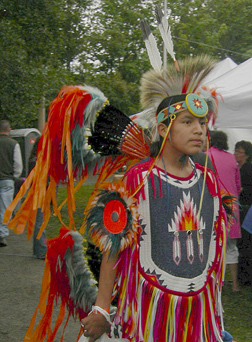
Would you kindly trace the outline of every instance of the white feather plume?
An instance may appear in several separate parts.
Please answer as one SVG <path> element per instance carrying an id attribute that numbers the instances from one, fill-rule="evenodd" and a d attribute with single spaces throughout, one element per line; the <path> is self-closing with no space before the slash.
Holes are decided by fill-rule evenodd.
<path id="1" fill-rule="evenodd" d="M 94 124 L 97 117 L 97 113 L 104 105 L 107 100 L 107 99 L 101 90 L 95 87 L 90 86 L 86 85 L 82 86 L 77 86 L 84 91 L 83 95 L 87 94 L 91 95 L 92 99 L 89 102 L 84 112 L 84 116 L 83 125 L 87 128 L 92 128 Z"/>
<path id="2" fill-rule="evenodd" d="M 162 61 L 157 45 L 154 35 L 153 35 L 149 26 L 146 21 L 145 19 L 141 20 L 140 25 L 143 37 L 147 51 L 152 68 L 157 71 L 160 71 L 162 66 Z"/>
<path id="3" fill-rule="evenodd" d="M 158 27 L 164 43 L 165 47 L 167 51 L 171 56 L 174 62 L 176 61 L 176 60 L 173 43 L 170 27 L 168 21 L 165 17 L 160 7 L 158 6 L 156 6 L 155 10 L 156 14 L 156 18 L 158 22 Z"/>

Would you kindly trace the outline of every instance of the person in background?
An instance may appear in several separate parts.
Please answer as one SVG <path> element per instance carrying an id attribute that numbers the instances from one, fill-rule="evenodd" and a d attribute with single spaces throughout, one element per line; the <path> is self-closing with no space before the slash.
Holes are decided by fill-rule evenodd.
<path id="1" fill-rule="evenodd" d="M 237 200 L 241 189 L 241 185 L 239 169 L 234 155 L 228 152 L 228 138 L 225 132 L 219 131 L 211 131 L 211 139 L 209 151 L 209 156 L 214 166 L 217 180 L 221 190 L 237 197 Z M 233 285 L 233 292 L 239 291 L 239 288 L 237 274 L 239 253 L 237 246 L 237 241 L 241 236 L 241 231 L 239 217 L 239 209 L 238 204 L 234 204 L 235 207 L 234 212 L 234 216 L 231 223 L 228 228 L 228 234 L 226 258 L 226 262 L 229 266 Z"/>
<path id="2" fill-rule="evenodd" d="M 252 144 L 248 141 L 243 140 L 236 143 L 235 150 L 234 154 L 239 167 L 241 180 L 241 190 L 239 198 L 240 206 L 240 222 L 241 226 L 246 215 L 252 203 L 252 167 L 251 163 L 252 157 Z M 239 256 L 238 279 L 242 285 L 252 285 L 252 238 L 249 232 L 242 228 L 241 232 L 242 236 L 238 244 L 239 252 Z"/>
<path id="3" fill-rule="evenodd" d="M 22 157 L 20 147 L 16 140 L 12 139 L 9 135 L 11 128 L 10 124 L 8 120 L 1 120 L 0 123 L 0 247 L 4 247 L 7 246 L 6 238 L 9 234 L 9 231 L 7 225 L 2 223 L 5 211 L 9 204 L 12 202 L 14 193 L 14 180 L 20 176 L 22 172 L 23 168 Z"/>
<path id="4" fill-rule="evenodd" d="M 40 228 L 43 222 L 43 214 L 40 208 L 38 208 L 36 218 L 34 229 L 33 238 L 33 253 L 36 258 L 44 260 L 47 249 L 46 240 L 46 233 L 44 229 L 43 231 L 40 238 L 38 240 L 37 238 Z M 30 173 L 32 169 L 33 169 L 36 163 L 37 157 L 36 152 L 37 154 L 37 149 L 40 137 L 38 137 L 35 142 L 33 147 L 31 151 L 30 157 L 28 163 L 28 169 Z"/>

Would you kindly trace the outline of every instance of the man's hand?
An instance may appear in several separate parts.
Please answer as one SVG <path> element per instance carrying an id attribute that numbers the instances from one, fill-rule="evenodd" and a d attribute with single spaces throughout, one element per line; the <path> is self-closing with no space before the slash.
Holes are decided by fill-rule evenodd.
<path id="1" fill-rule="evenodd" d="M 110 331 L 110 325 L 107 321 L 104 316 L 98 313 L 97 314 L 92 312 L 90 315 L 85 318 L 81 320 L 81 322 L 84 327 L 83 326 L 84 332 L 84 336 L 89 337 L 89 342 L 93 342 L 103 335 L 105 333 L 109 333 Z"/>

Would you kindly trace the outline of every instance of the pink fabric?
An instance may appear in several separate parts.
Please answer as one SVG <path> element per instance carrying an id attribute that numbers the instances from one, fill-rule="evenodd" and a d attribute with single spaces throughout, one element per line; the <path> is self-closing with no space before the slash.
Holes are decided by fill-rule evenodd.
<path id="1" fill-rule="evenodd" d="M 216 177 L 218 181 L 220 188 L 225 190 L 229 192 L 238 198 L 241 188 L 240 174 L 238 166 L 236 161 L 234 155 L 228 152 L 220 150 L 214 147 L 209 147 L 209 157 L 211 160 L 216 171 Z M 229 237 L 232 238 L 241 238 L 241 231 L 239 219 L 239 212 L 238 207 L 235 211 L 236 220 L 235 218 L 234 223 L 230 226 Z"/>

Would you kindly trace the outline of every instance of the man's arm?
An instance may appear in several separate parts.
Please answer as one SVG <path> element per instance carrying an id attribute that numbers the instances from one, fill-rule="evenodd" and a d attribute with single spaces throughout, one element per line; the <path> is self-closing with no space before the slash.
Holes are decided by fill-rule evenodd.
<path id="1" fill-rule="evenodd" d="M 103 255 L 100 271 L 99 282 L 99 287 L 96 301 L 95 305 L 100 307 L 105 310 L 110 308 L 112 293 L 114 285 L 116 273 L 116 268 L 114 267 L 116 263 L 117 259 L 112 257 L 108 257 L 107 255 Z M 110 331 L 110 327 L 108 323 L 104 317 L 100 314 L 91 313 L 90 315 L 85 318 L 81 321 L 84 326 L 85 336 L 89 337 L 89 342 L 93 342 L 98 338 L 104 333 Z"/>
<path id="2" fill-rule="evenodd" d="M 13 174 L 14 178 L 18 178 L 21 174 L 23 169 L 22 157 L 20 147 L 21 146 L 17 143 L 14 148 L 13 157 L 14 162 L 13 165 Z"/>

